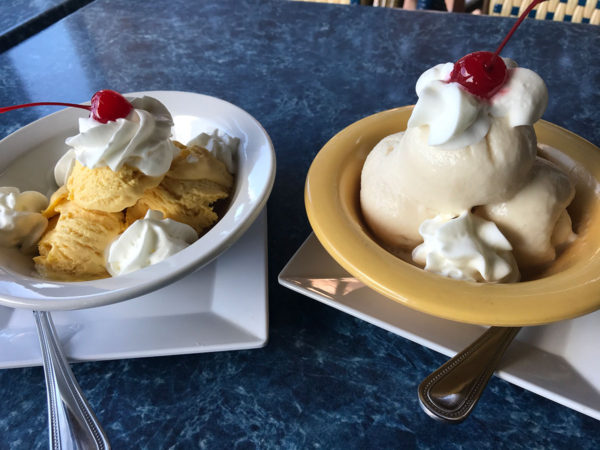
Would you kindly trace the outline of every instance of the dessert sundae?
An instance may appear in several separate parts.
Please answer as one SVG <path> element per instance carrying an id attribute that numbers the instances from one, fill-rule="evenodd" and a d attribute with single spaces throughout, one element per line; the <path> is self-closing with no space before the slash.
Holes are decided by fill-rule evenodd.
<path id="1" fill-rule="evenodd" d="M 54 167 L 54 177 L 58 187 L 49 200 L 39 192 L 20 192 L 14 188 L 0 188 L 0 245 L 18 247 L 32 255 L 36 271 L 45 278 L 66 281 L 89 280 L 124 274 L 158 262 L 190 245 L 219 220 L 218 205 L 230 196 L 234 183 L 234 157 L 239 140 L 215 131 L 210 135 L 203 133 L 185 145 L 171 139 L 172 117 L 166 107 L 156 99 L 149 97 L 126 99 L 114 91 L 100 91 L 93 96 L 91 106 L 59 104 L 89 109 L 90 117 L 79 119 L 79 134 L 65 140 L 69 148 Z"/>
<path id="2" fill-rule="evenodd" d="M 399 255 L 410 255 L 407 259 L 429 271 L 457 279 L 485 282 L 514 282 L 520 280 L 520 271 L 533 270 L 554 260 L 557 253 L 575 238 L 567 208 L 576 193 L 568 174 L 539 154 L 533 124 L 541 118 L 548 101 L 547 89 L 542 79 L 534 72 L 498 55 L 506 40 L 495 53 L 478 52 L 467 55 L 456 63 L 440 64 L 424 72 L 416 83 L 417 101 L 405 131 L 386 137 L 373 148 L 362 167 L 360 201 L 363 215 L 372 232 L 385 247 Z"/>

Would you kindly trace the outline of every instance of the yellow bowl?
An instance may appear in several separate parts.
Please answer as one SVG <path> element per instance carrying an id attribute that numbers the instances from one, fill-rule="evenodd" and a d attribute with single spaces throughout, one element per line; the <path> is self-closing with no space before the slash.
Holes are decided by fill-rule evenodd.
<path id="1" fill-rule="evenodd" d="M 329 254 L 345 269 L 368 286 L 387 297 L 408 307 L 446 319 L 483 325 L 514 326 L 537 325 L 575 317 L 600 309 L 600 198 L 600 149 L 589 142 L 566 130 L 544 121 L 538 122 L 535 127 L 539 142 L 561 150 L 557 154 L 560 163 L 569 166 L 569 171 L 575 182 L 577 194 L 569 209 L 578 238 L 543 273 L 539 273 L 535 279 L 512 284 L 487 284 L 453 280 L 423 270 L 394 256 L 377 243 L 362 217 L 359 200 L 361 170 L 367 154 L 385 136 L 404 130 L 413 107 L 409 106 L 382 112 L 365 118 L 349 126 L 334 136 L 320 151 L 310 167 L 305 186 L 305 204 L 309 220 L 316 235 Z"/>

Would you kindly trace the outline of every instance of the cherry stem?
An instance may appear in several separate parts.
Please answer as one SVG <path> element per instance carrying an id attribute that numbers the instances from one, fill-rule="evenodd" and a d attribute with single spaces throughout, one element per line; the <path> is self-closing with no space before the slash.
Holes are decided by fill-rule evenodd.
<path id="1" fill-rule="evenodd" d="M 51 106 L 60 106 L 73 107 L 83 109 L 90 111 L 91 110 L 91 106 L 76 104 L 56 102 L 39 102 L 35 103 L 31 103 L 11 106 L 5 107 L 0 107 L 0 113 L 4 113 L 9 111 L 27 107 L 40 106 L 50 105 Z"/>
<path id="2" fill-rule="evenodd" d="M 532 2 L 523 12 L 510 30 L 494 53 L 489 63 L 485 68 L 487 71 L 491 71 L 494 63 L 498 57 L 499 54 L 522 22 L 537 5 L 546 0 L 533 0 Z"/>

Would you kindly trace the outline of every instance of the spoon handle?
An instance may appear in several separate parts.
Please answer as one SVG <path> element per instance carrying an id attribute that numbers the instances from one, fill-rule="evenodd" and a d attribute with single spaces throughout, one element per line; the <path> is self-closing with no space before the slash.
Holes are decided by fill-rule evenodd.
<path id="1" fill-rule="evenodd" d="M 469 346 L 460 352 L 423 380 L 418 389 L 418 394 L 420 403 L 425 412 L 433 418 L 443 421 L 458 423 L 466 419 L 476 404 L 502 356 L 520 329 L 516 327 L 490 327 L 485 333 Z"/>
<path id="2" fill-rule="evenodd" d="M 84 396 L 69 366 L 63 353 L 49 312 L 43 311 L 33 311 L 37 327 L 42 353 L 47 392 L 50 448 L 54 450 L 71 449 L 110 449 L 110 445 L 104 432 Z"/>

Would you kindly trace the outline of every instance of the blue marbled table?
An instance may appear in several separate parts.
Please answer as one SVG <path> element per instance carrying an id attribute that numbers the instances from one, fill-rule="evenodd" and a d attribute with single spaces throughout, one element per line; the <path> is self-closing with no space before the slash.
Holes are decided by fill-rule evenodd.
<path id="1" fill-rule="evenodd" d="M 0 52 L 6 50 L 47 27 L 81 7 L 89 3 L 94 0 L 3 0 L 0 4 Z"/>
<path id="2" fill-rule="evenodd" d="M 456 427 L 434 422 L 420 410 L 415 390 L 422 379 L 446 360 L 444 356 L 278 286 L 277 275 L 311 231 L 303 207 L 303 186 L 308 167 L 319 149 L 333 134 L 354 121 L 378 111 L 415 102 L 414 83 L 419 74 L 433 64 L 454 60 L 472 50 L 493 49 L 514 21 L 510 19 L 269 0 L 155 0 L 96 0 L 0 55 L 0 105 L 52 99 L 69 102 L 83 102 L 97 90 L 108 87 L 122 92 L 148 90 L 183 90 L 220 97 L 244 108 L 261 122 L 273 139 L 278 161 L 278 173 L 268 205 L 269 248 L 270 338 L 265 349 L 75 364 L 74 371 L 115 448 L 326 448 L 600 448 L 599 422 L 494 377 L 472 417 Z M 552 99 L 544 117 L 600 145 L 600 65 L 597 55 L 600 42 L 598 27 L 529 20 L 503 52 L 544 76 Z M 46 448 L 48 440 L 43 370 L 38 368 L 0 370 L 0 449 Z M 40 107 L 0 116 L 0 138 L 54 109 Z"/>

